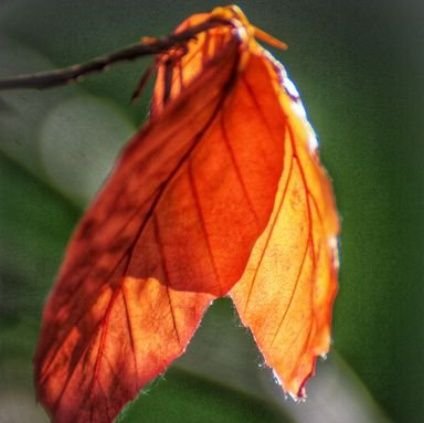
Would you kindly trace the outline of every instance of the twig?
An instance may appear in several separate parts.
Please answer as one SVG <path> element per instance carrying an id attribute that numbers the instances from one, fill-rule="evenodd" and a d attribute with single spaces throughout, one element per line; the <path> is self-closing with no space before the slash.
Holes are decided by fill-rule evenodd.
<path id="1" fill-rule="evenodd" d="M 97 57 L 86 63 L 50 71 L 21 75 L 15 77 L 0 79 L 0 90 L 5 90 L 25 88 L 45 89 L 66 84 L 77 81 L 83 77 L 93 73 L 101 72 L 111 65 L 118 62 L 134 60 L 144 56 L 162 53 L 175 46 L 186 42 L 193 38 L 199 33 L 220 25 L 231 25 L 231 21 L 217 18 L 212 18 L 202 23 L 192 27 L 187 30 L 161 38 L 154 39 L 129 46 L 125 48 L 107 55 Z"/>

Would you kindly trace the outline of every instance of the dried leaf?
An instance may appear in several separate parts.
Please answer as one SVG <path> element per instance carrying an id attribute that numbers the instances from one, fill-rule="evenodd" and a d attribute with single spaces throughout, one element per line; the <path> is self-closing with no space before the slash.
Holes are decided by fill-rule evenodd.
<path id="1" fill-rule="evenodd" d="M 158 57 L 151 118 L 125 149 L 111 176 L 96 200 L 85 214 L 70 242 L 58 279 L 44 311 L 41 335 L 35 359 L 36 383 L 39 398 L 57 422 L 111 422 L 126 402 L 134 398 L 141 387 L 164 371 L 174 359 L 183 353 L 205 310 L 215 298 L 230 294 L 244 323 L 251 329 L 269 365 L 273 367 L 287 390 L 298 396 L 305 380 L 312 372 L 316 356 L 328 351 L 331 309 L 336 287 L 336 258 L 333 243 L 338 230 L 336 213 L 328 180 L 320 166 L 316 155 L 313 134 L 283 70 L 254 40 L 255 31 L 238 8 L 217 8 L 210 14 L 194 15 L 177 28 L 177 32 L 215 16 L 227 19 L 230 23 L 209 29 L 183 46 L 178 45 Z"/>
<path id="2" fill-rule="evenodd" d="M 338 220 L 328 177 L 320 166 L 316 152 L 316 138 L 305 117 L 303 108 L 292 87 L 283 69 L 275 63 L 267 62 L 260 58 L 254 58 L 249 65 L 257 71 L 257 78 L 274 79 L 282 110 L 286 116 L 286 127 L 282 141 L 284 146 L 284 164 L 273 211 L 266 229 L 256 243 L 242 278 L 230 292 L 243 324 L 250 328 L 257 344 L 266 361 L 285 390 L 296 398 L 305 396 L 304 387 L 306 380 L 314 373 L 316 356 L 325 356 L 329 349 L 332 306 L 337 289 L 337 248 Z"/>

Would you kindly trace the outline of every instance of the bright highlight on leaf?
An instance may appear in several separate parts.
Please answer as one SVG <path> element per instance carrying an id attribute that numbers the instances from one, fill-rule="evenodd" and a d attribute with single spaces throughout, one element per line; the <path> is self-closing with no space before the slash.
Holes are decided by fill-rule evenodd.
<path id="1" fill-rule="evenodd" d="M 198 34 L 188 42 L 177 44 L 156 58 L 156 78 L 150 119 L 125 148 L 110 178 L 83 218 L 73 236 L 57 280 L 44 311 L 41 335 L 35 359 L 35 378 L 39 398 L 56 422 L 111 422 L 127 402 L 135 397 L 144 385 L 163 372 L 185 350 L 205 311 L 215 298 L 230 295 L 243 323 L 250 328 L 267 364 L 275 370 L 284 390 L 296 397 L 304 396 L 304 383 L 314 371 L 316 357 L 327 353 L 330 342 L 331 310 L 337 287 L 337 249 L 338 221 L 330 184 L 318 160 L 314 134 L 307 121 L 299 98 L 283 67 L 255 41 L 255 37 L 277 44 L 275 40 L 250 24 L 238 8 L 233 6 L 190 17 L 177 28 L 178 33 L 208 20 L 220 18 L 223 22 Z"/>

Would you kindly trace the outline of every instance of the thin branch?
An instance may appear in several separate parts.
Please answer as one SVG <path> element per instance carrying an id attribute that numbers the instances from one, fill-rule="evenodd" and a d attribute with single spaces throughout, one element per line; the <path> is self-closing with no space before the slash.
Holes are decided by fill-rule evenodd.
<path id="1" fill-rule="evenodd" d="M 100 56 L 84 64 L 75 65 L 57 70 L 21 75 L 14 77 L 0 79 L 0 90 L 5 90 L 26 88 L 43 89 L 63 85 L 80 80 L 83 77 L 95 73 L 101 72 L 114 63 L 126 61 L 131 61 L 144 56 L 160 54 L 177 45 L 186 43 L 191 39 L 195 38 L 196 34 L 203 32 L 220 25 L 231 25 L 231 21 L 218 18 L 212 18 L 202 23 L 194 26 L 184 31 L 161 38 L 153 39 L 146 42 L 141 42 L 104 56 Z"/>

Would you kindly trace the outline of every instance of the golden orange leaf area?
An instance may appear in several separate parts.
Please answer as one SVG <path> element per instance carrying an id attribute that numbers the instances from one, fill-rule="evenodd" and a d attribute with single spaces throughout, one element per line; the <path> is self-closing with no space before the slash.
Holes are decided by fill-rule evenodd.
<path id="1" fill-rule="evenodd" d="M 127 402 L 134 398 L 142 387 L 161 373 L 185 350 L 205 311 L 214 299 L 227 295 L 232 298 L 242 321 L 250 329 L 268 365 L 273 368 L 284 390 L 296 397 L 303 396 L 304 381 L 314 372 L 316 356 L 325 354 L 329 348 L 332 305 L 337 288 L 337 249 L 338 222 L 330 183 L 318 160 L 315 138 L 294 87 L 279 64 L 255 40 L 255 35 L 276 45 L 274 39 L 251 25 L 237 7 L 231 6 L 190 17 L 177 28 L 176 33 L 216 17 L 227 21 L 210 28 L 156 58 L 156 82 L 153 95 L 151 117 L 125 148 L 105 186 L 82 219 L 71 240 L 55 285 L 44 310 L 41 334 L 35 358 L 35 378 L 38 397 L 56 422 L 111 422 Z"/>

